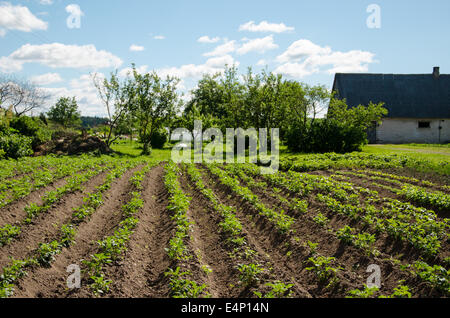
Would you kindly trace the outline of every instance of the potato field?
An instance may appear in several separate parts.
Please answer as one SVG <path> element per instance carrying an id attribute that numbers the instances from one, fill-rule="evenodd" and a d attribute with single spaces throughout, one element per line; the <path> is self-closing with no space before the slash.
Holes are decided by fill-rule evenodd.
<path id="1" fill-rule="evenodd" d="M 447 177 L 423 173 L 415 175 L 407 167 L 410 163 L 351 155 L 335 158 L 322 155 L 313 155 L 301 160 L 281 159 L 279 172 L 265 175 L 256 164 L 178 164 L 141 157 L 135 158 L 117 158 L 108 156 L 44 157 L 0 161 L 0 297 L 140 297 L 163 298 L 171 297 L 284 298 L 389 297 L 450 297 L 450 189 Z M 367 286 L 370 275 L 378 274 L 380 287 Z"/>

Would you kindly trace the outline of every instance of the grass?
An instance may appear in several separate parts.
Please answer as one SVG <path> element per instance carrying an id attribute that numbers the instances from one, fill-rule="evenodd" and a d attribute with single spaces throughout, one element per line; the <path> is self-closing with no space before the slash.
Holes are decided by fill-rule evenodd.
<path id="1" fill-rule="evenodd" d="M 142 144 L 135 141 L 131 142 L 127 140 L 122 141 L 116 141 L 110 148 L 121 156 L 126 157 L 140 157 L 142 152 Z M 164 149 L 152 149 L 151 155 L 147 157 L 161 161 L 166 161 L 170 160 L 171 156 L 171 148 L 166 146 Z"/>
<path id="2" fill-rule="evenodd" d="M 449 166 L 444 164 L 449 162 L 450 158 L 450 148 L 448 144 L 444 145 L 426 144 L 402 144 L 398 145 L 367 145 L 362 148 L 362 153 L 378 155 L 398 155 L 423 161 L 429 162 L 429 170 L 427 167 L 425 172 L 434 172 L 446 175 L 450 175 Z M 142 145 L 135 141 L 131 142 L 127 140 L 115 142 L 111 148 L 121 156 L 128 157 L 137 157 L 141 156 L 142 149 Z M 170 144 L 167 144 L 164 149 L 153 149 L 150 157 L 162 161 L 170 161 L 172 148 Z M 289 152 L 285 145 L 280 145 L 280 159 L 288 157 L 292 159 L 310 156 L 310 154 L 294 153 Z"/>
<path id="3" fill-rule="evenodd" d="M 363 147 L 363 152 L 367 153 L 376 154 L 396 154 L 403 155 L 414 158 L 427 160 L 436 164 L 440 164 L 442 162 L 446 162 L 450 161 L 450 149 L 448 145 L 422 144 L 402 144 L 398 145 L 368 145 Z"/>

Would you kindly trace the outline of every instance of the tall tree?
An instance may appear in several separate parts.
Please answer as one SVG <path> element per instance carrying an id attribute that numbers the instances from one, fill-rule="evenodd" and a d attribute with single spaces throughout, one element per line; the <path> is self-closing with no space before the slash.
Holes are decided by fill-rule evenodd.
<path id="1" fill-rule="evenodd" d="M 54 106 L 52 106 L 47 114 L 49 119 L 54 122 L 59 124 L 65 127 L 73 127 L 81 124 L 81 117 L 75 97 L 69 98 L 71 97 L 61 97 Z"/>
<path id="2" fill-rule="evenodd" d="M 103 79 L 96 74 L 93 75 L 93 82 L 97 90 L 98 94 L 106 109 L 108 117 L 108 124 L 107 122 L 108 131 L 106 135 L 106 143 L 109 147 L 120 136 L 118 133 L 122 122 L 127 118 L 127 114 L 129 113 L 131 104 L 134 97 L 133 92 L 133 82 L 130 78 L 120 81 L 116 71 L 110 75 L 110 79 L 104 78 Z"/>
<path id="3" fill-rule="evenodd" d="M 178 79 L 174 77 L 168 77 L 163 81 L 155 72 L 143 74 L 138 73 L 133 64 L 133 75 L 134 77 L 132 93 L 133 97 L 132 102 L 132 109 L 133 115 L 136 119 L 140 139 L 143 144 L 143 154 L 150 154 L 152 135 L 166 123 L 172 117 L 174 117 L 180 104 L 180 100 L 177 91 Z"/>

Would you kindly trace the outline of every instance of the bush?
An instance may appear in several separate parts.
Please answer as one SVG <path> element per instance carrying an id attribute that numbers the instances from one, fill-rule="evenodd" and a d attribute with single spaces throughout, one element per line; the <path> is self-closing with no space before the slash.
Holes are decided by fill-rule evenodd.
<path id="1" fill-rule="evenodd" d="M 22 135 L 27 136 L 32 138 L 32 146 L 33 148 L 50 140 L 51 138 L 51 132 L 39 118 L 33 118 L 26 116 L 22 116 L 20 117 L 16 117 L 11 120 L 10 127 L 14 129 Z"/>
<path id="2" fill-rule="evenodd" d="M 163 148 L 165 144 L 168 140 L 168 135 L 166 131 L 164 130 L 159 130 L 155 132 L 154 132 L 151 137 L 151 147 L 155 149 L 163 149 Z"/>
<path id="3" fill-rule="evenodd" d="M 287 145 L 290 150 L 296 152 L 310 152 L 325 153 L 330 152 L 343 153 L 357 151 L 361 151 L 361 146 L 367 143 L 366 132 L 363 127 L 349 126 L 336 120 L 328 119 L 321 120 L 316 120 L 313 124 L 308 127 L 295 127 L 287 134 Z"/>
<path id="4" fill-rule="evenodd" d="M 7 135 L 0 135 L 0 157 L 3 151 L 5 157 L 17 159 L 18 158 L 31 155 L 33 154 L 32 145 L 32 139 L 33 138 L 17 134 L 11 134 Z"/>

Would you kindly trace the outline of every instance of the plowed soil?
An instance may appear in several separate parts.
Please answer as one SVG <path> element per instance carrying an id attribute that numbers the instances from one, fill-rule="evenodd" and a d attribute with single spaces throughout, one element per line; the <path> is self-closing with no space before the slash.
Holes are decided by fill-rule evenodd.
<path id="1" fill-rule="evenodd" d="M 381 293 L 389 294 L 401 283 L 408 285 L 414 297 L 444 297 L 449 296 L 427 284 L 398 266 L 420 260 L 420 254 L 408 244 L 383 235 L 377 236 L 376 247 L 381 253 L 375 257 L 362 250 L 345 244 L 332 232 L 314 222 L 313 217 L 320 213 L 330 218 L 329 227 L 335 229 L 348 225 L 362 231 L 363 227 L 349 218 L 334 213 L 313 198 L 308 198 L 308 212 L 300 214 L 292 210 L 280 196 L 290 201 L 299 197 L 285 189 L 276 192 L 269 186 L 264 188 L 247 185 L 266 207 L 275 210 L 283 210 L 296 221 L 292 226 L 293 232 L 282 234 L 264 217 L 260 215 L 254 206 L 238 197 L 203 165 L 197 165 L 203 176 L 203 181 L 220 203 L 235 208 L 237 218 L 242 224 L 242 234 L 245 238 L 247 251 L 255 252 L 251 261 L 266 269 L 257 284 L 250 286 L 240 284 L 238 267 L 242 260 L 235 256 L 236 250 L 226 240 L 220 228 L 222 216 L 217 213 L 209 200 L 199 191 L 183 168 L 179 180 L 183 192 L 191 198 L 187 216 L 192 225 L 186 242 L 191 258 L 181 266 L 191 272 L 193 280 L 207 286 L 208 293 L 213 297 L 255 297 L 255 291 L 267 292 L 267 283 L 281 282 L 292 284 L 289 296 L 306 298 L 325 297 L 345 297 L 351 289 L 362 288 L 368 276 L 367 267 L 372 264 L 380 266 L 382 277 Z M 164 162 L 152 168 L 145 176 L 141 196 L 145 204 L 135 216 L 139 221 L 127 245 L 127 250 L 119 260 L 108 265 L 105 270 L 105 276 L 112 281 L 109 292 L 102 297 L 164 298 L 170 296 L 169 282 L 164 272 L 179 265 L 168 257 L 166 250 L 177 226 L 171 218 L 172 212 L 168 209 L 169 195 L 164 184 Z M 89 218 L 78 224 L 74 244 L 62 250 L 48 267 L 35 265 L 27 269 L 27 275 L 16 281 L 13 296 L 37 298 L 95 297 L 87 285 L 87 278 L 83 277 L 81 288 L 69 289 L 67 283 L 69 265 L 75 264 L 83 268 L 82 261 L 91 257 L 98 249 L 96 242 L 112 234 L 123 219 L 120 208 L 130 200 L 133 189 L 130 178 L 139 167 L 135 167 L 114 181 L 111 188 L 104 193 L 104 203 Z M 83 197 L 104 182 L 106 173 L 101 173 L 87 182 L 82 191 L 68 194 L 47 212 L 39 216 L 30 224 L 23 227 L 20 235 L 0 248 L 0 266 L 4 268 L 10 264 L 11 258 L 22 259 L 32 256 L 40 243 L 55 240 L 60 226 L 70 221 L 73 209 L 83 204 Z M 340 283 L 329 286 L 319 282 L 316 276 L 309 270 L 311 253 L 307 241 L 317 243 L 318 254 L 336 258 L 333 265 L 340 268 L 336 275 Z M 66 180 L 62 179 L 46 187 L 33 192 L 24 199 L 13 203 L 0 210 L 0 226 L 17 223 L 25 217 L 24 207 L 31 202 L 39 204 L 43 193 L 63 186 Z M 378 191 L 381 196 L 400 199 L 396 194 L 375 186 L 366 180 L 351 176 L 349 181 L 356 185 Z M 440 211 L 438 215 L 441 221 L 448 216 L 448 211 Z M 329 177 L 333 171 L 311 172 Z M 448 244 L 444 243 L 443 254 L 448 253 Z M 239 180 L 243 186 L 247 186 L 244 180 Z"/>

